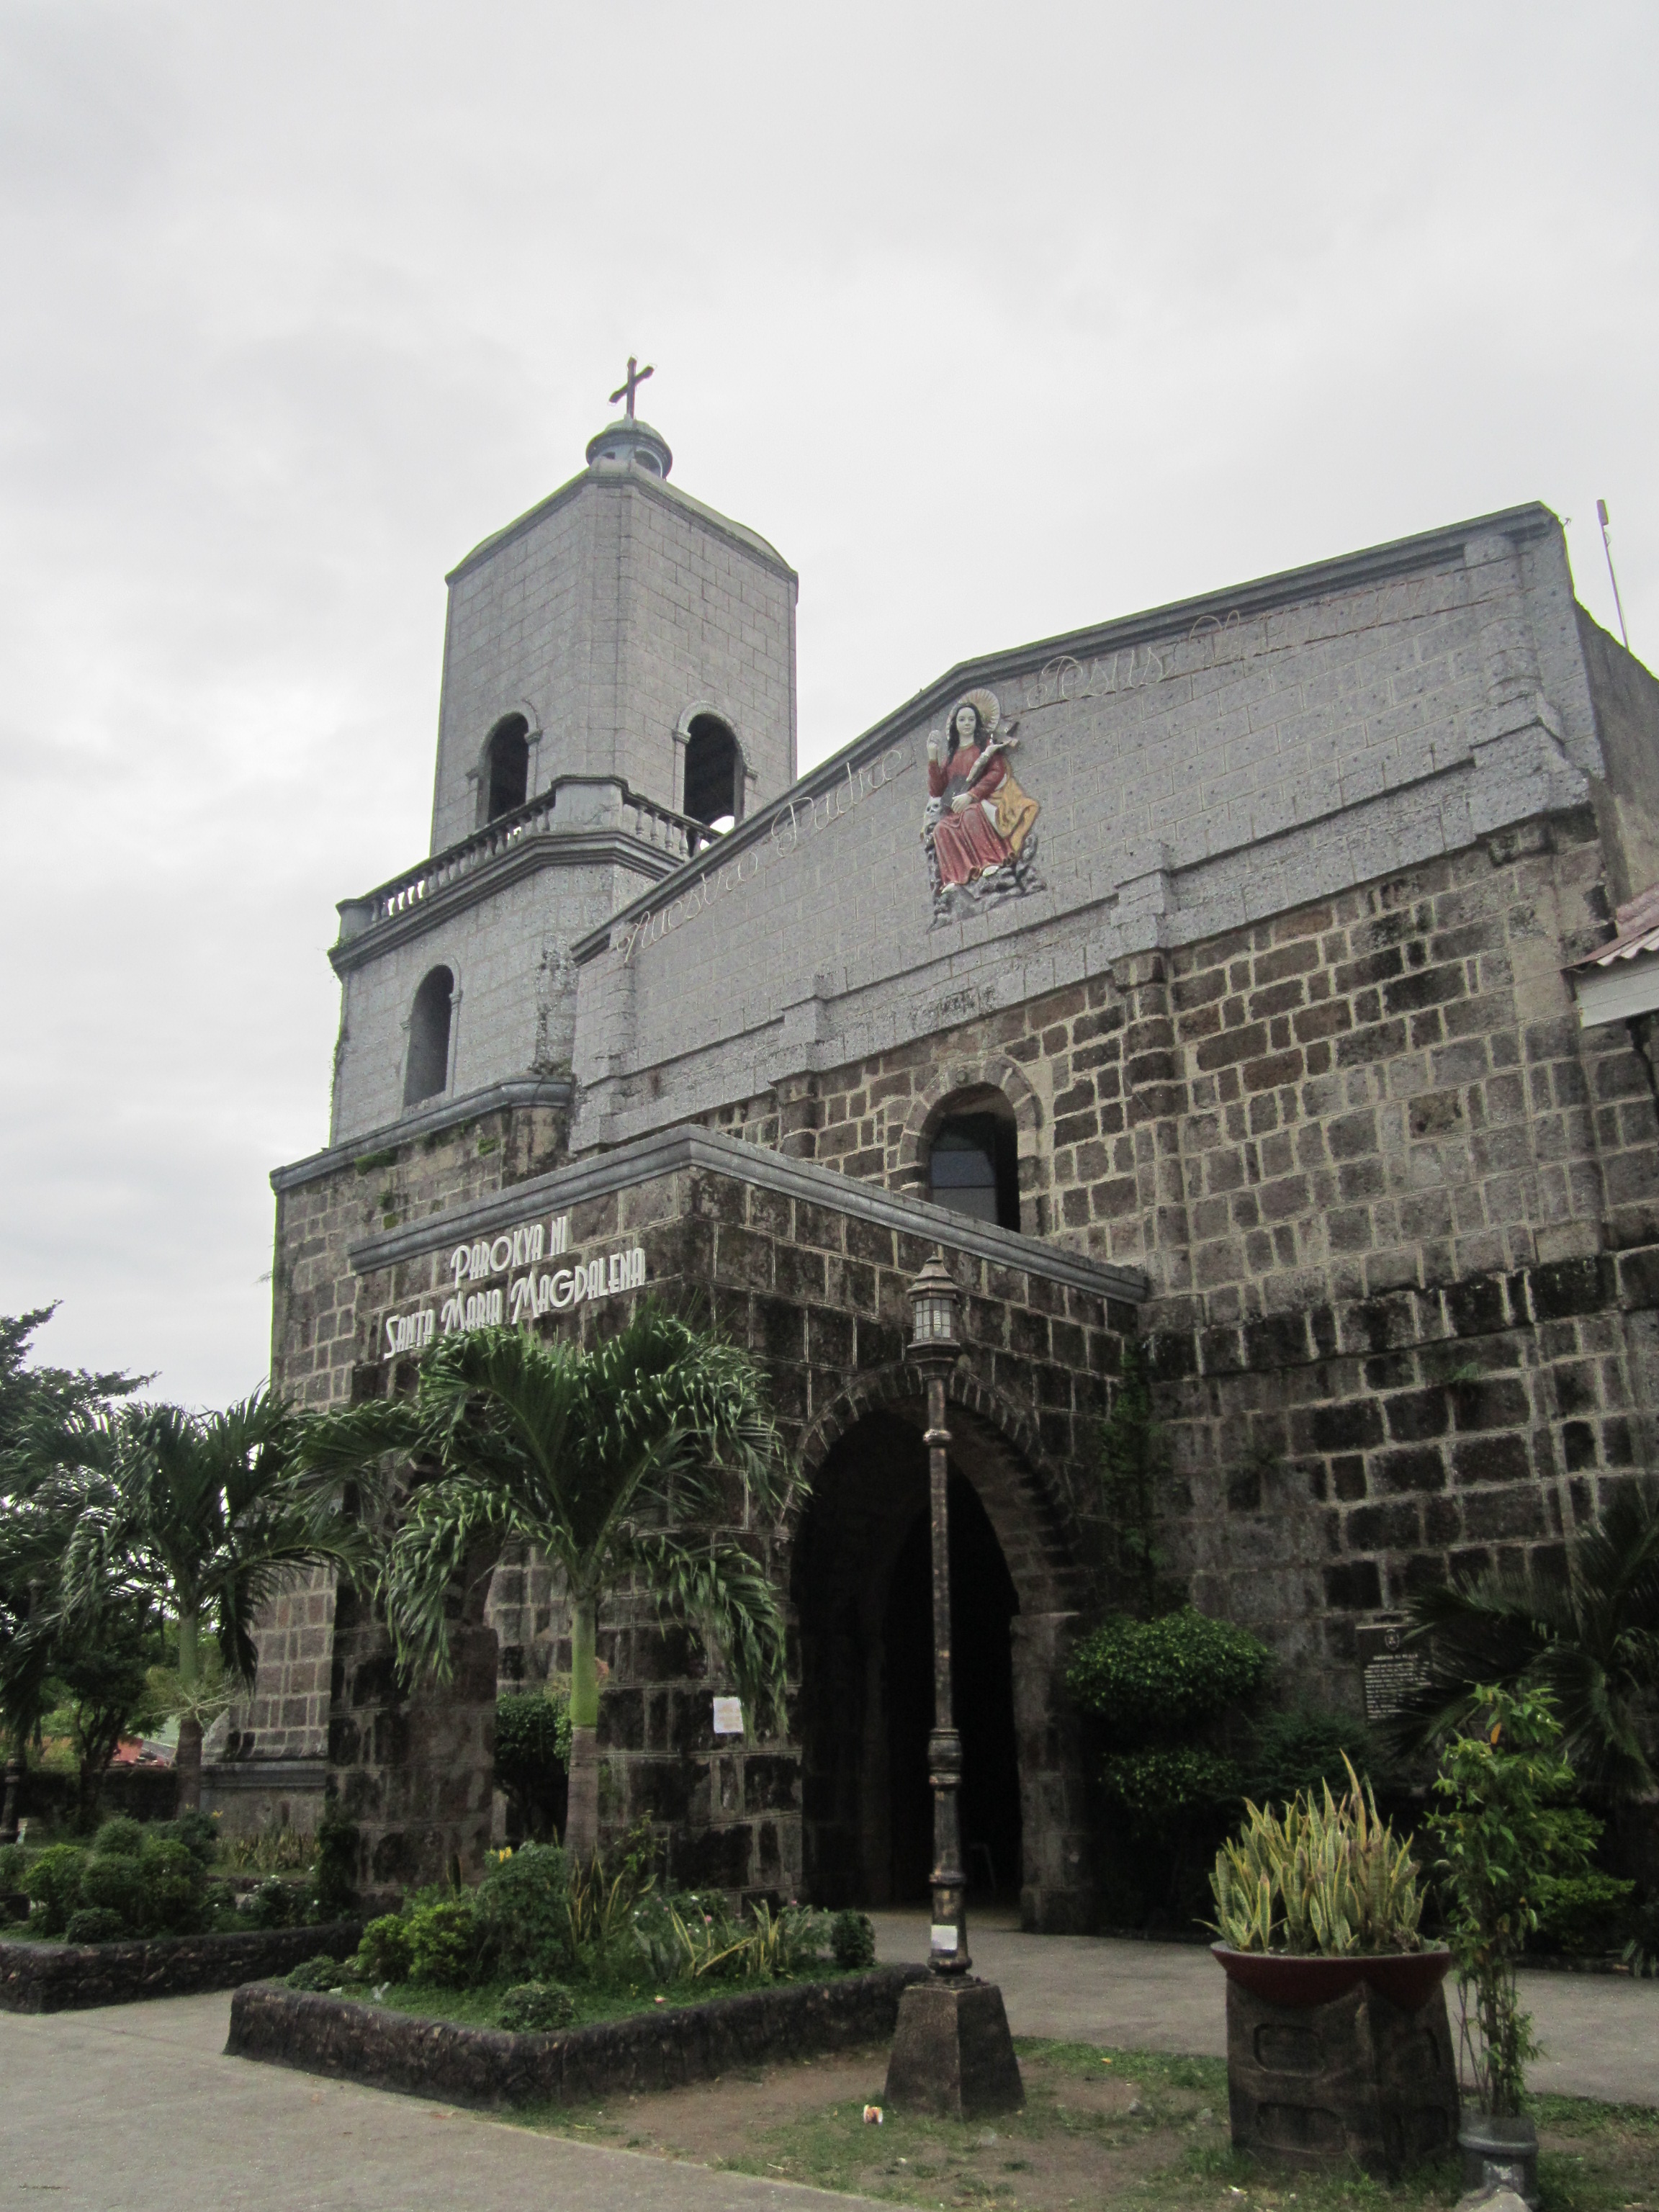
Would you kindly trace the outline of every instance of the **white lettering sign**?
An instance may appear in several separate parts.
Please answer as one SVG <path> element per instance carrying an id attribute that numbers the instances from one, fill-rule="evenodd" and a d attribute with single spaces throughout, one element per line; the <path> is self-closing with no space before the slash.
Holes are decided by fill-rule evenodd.
<path id="1" fill-rule="evenodd" d="M 441 1304 L 384 1320 L 385 1357 L 425 1350 L 437 1337 L 508 1323 L 516 1326 L 643 1287 L 647 1279 L 646 1254 L 640 1247 L 605 1254 L 545 1271 L 539 1264 L 544 1258 L 564 1256 L 568 1248 L 569 1218 L 566 1214 L 548 1224 L 525 1224 L 492 1238 L 454 1248 L 448 1263 L 453 1287 Z M 509 1279 L 486 1288 L 463 1288 L 490 1273 L 505 1273 Z"/>

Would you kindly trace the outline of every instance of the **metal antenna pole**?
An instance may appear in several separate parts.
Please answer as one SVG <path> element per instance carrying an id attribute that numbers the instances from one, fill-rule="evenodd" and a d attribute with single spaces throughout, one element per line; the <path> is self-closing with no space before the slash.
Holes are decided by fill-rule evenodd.
<path id="1" fill-rule="evenodd" d="M 1610 545 L 1608 510 L 1605 499 L 1597 499 L 1597 512 L 1620 626 L 1621 636 L 1626 650 L 1630 650 L 1627 629 Z"/>

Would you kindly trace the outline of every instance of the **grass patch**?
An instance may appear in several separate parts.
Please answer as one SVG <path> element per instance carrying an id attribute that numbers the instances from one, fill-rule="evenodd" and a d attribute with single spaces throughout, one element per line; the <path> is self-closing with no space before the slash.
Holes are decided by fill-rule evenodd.
<path id="1" fill-rule="evenodd" d="M 571 2025 L 579 2027 L 744 1996 L 768 1988 L 821 1985 L 848 1978 L 844 1970 L 832 1967 L 811 1974 L 770 1983 L 689 1981 L 678 1983 L 659 1993 L 651 1989 L 630 1990 L 572 1983 L 566 1984 L 576 2008 Z M 472 2027 L 495 2027 L 501 2002 L 510 1983 L 501 1980 L 458 1990 L 416 1981 L 390 1985 L 375 2002 L 404 2014 Z M 349 1987 L 345 1994 L 368 2002 L 367 1990 Z"/>
<path id="2" fill-rule="evenodd" d="M 1023 2112 L 965 2124 L 888 2112 L 880 2129 L 864 2124 L 864 2105 L 882 2102 L 885 2047 L 771 2065 L 658 2095 L 614 2096 L 586 2106 L 522 2108 L 513 2119 L 550 2132 L 895 2203 L 931 2207 L 991 2207 L 1007 2212 L 1080 2212 L 1131 2205 L 1164 2212 L 1451 2212 L 1462 2192 L 1455 2160 L 1425 2166 L 1390 2187 L 1353 2170 L 1318 2176 L 1271 2171 L 1233 2153 L 1229 2141 L 1224 2062 L 1035 2039 L 1016 2039 L 1028 2100 Z M 1536 2100 L 1544 2212 L 1659 2212 L 1659 2111 L 1553 2096 Z"/>

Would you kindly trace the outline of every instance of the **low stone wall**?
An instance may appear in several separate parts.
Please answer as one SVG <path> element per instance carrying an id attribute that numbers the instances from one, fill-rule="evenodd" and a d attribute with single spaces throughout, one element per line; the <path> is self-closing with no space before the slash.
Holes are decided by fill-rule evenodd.
<path id="1" fill-rule="evenodd" d="M 832 2051 L 890 2038 L 896 2025 L 900 1993 L 908 1984 L 926 1978 L 926 1966 L 886 1966 L 839 1980 L 802 1984 L 645 2013 L 550 2034 L 512 2033 L 427 2019 L 346 1999 L 292 1991 L 269 1983 L 240 1988 L 234 1997 L 227 2052 L 460 2105 L 489 2107 L 586 2100 L 623 2091 L 654 2091 L 712 2078 L 741 2065 Z"/>
<path id="2" fill-rule="evenodd" d="M 0 1942 L 0 2009 L 35 2014 L 228 1988 L 285 1972 L 319 1952 L 338 1956 L 355 1949 L 362 1937 L 362 1922 L 350 1920 L 297 1929 L 190 1936 L 82 1946 L 41 1942 Z"/>

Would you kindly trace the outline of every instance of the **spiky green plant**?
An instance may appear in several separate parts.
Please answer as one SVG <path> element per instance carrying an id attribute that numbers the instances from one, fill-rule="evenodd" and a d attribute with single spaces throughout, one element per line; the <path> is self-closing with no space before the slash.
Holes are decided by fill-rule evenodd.
<path id="1" fill-rule="evenodd" d="M 1345 1759 L 1351 1786 L 1340 1800 L 1322 1784 L 1321 1796 L 1299 1792 L 1279 1816 L 1250 1802 L 1241 1835 L 1223 1845 L 1211 1879 L 1218 1914 L 1216 1930 L 1233 1949 L 1334 1956 L 1418 1949 L 1423 1899 L 1408 1847 L 1378 1815 L 1373 1794 Z"/>

